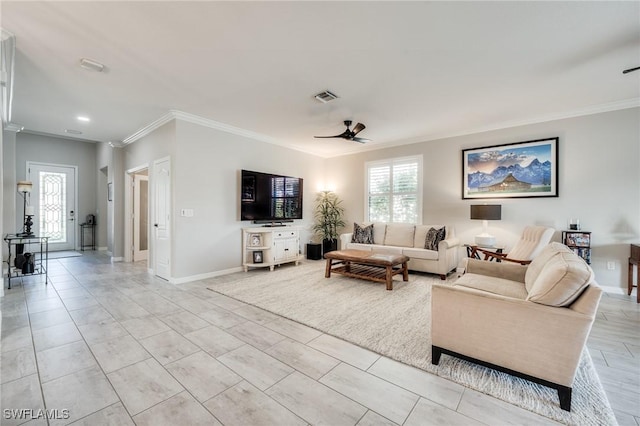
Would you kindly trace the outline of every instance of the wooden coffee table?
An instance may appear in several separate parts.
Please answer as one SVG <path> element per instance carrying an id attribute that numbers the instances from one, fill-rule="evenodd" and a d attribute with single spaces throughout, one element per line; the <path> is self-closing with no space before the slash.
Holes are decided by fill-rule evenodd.
<path id="1" fill-rule="evenodd" d="M 375 253 L 367 251 L 347 249 L 347 250 L 332 251 L 325 254 L 326 264 L 325 277 L 330 278 L 332 272 L 350 277 L 358 278 L 378 282 L 385 282 L 387 290 L 393 290 L 393 276 L 397 274 L 403 274 L 403 281 L 408 281 L 408 270 L 407 265 L 409 257 L 402 255 L 394 255 Z"/>

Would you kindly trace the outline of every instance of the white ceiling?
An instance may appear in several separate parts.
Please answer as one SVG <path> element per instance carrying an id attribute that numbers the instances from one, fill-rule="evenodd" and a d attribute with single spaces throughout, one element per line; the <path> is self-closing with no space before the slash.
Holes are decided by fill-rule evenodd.
<path id="1" fill-rule="evenodd" d="M 13 122 L 26 126 L 24 130 L 65 136 L 66 127 L 83 131 L 82 139 L 119 142 L 173 109 L 260 135 L 259 138 L 323 156 L 329 156 L 532 122 L 640 105 L 640 72 L 621 74 L 623 69 L 640 66 L 640 2 L 359 2 L 1 2 L 1 26 L 17 36 Z M 313 135 L 341 134 L 345 118 L 368 125 L 360 135 L 373 141 L 365 145 L 338 139 L 313 139 Z M 107 65 L 104 73 L 89 72 L 78 66 L 82 57 L 91 58 Z M 317 102 L 312 96 L 327 88 L 341 97 L 328 105 Z M 76 121 L 79 114 L 92 118 L 89 124 Z"/>

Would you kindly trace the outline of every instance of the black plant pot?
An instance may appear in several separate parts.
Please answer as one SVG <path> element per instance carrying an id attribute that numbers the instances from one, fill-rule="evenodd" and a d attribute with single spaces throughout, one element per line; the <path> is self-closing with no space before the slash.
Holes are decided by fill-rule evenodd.
<path id="1" fill-rule="evenodd" d="M 323 250 L 323 254 L 328 253 L 328 252 L 337 250 L 338 243 L 337 239 L 324 239 L 322 243 Z"/>

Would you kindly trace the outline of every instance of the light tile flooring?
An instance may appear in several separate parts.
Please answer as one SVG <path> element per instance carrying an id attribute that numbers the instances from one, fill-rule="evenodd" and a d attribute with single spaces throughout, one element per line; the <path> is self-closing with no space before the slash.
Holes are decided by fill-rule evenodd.
<path id="1" fill-rule="evenodd" d="M 46 410 L 53 417 L 48 424 L 189 425 L 284 425 L 325 424 L 334 425 L 551 424 L 550 420 L 433 375 L 417 370 L 307 327 L 207 290 L 206 281 L 175 286 L 147 275 L 144 264 L 111 264 L 105 254 L 85 252 L 85 256 L 51 261 L 48 287 L 39 276 L 13 281 L 14 287 L 2 296 L 1 385 L 2 425 L 22 424 Z M 640 426 L 640 309 L 628 296 L 606 294 L 588 345 L 601 379 L 620 424 Z M 12 413 L 22 419 L 9 419 L 5 409 L 24 409 Z M 47 424 L 41 417 L 29 424 Z"/>

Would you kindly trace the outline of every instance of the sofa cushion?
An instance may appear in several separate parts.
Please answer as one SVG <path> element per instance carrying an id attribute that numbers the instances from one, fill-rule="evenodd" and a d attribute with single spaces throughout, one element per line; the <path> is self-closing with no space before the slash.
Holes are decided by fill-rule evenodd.
<path id="1" fill-rule="evenodd" d="M 354 223 L 354 228 L 351 242 L 355 243 L 368 244 L 373 244 L 374 242 L 373 232 L 374 226 L 373 224 L 367 225 L 361 225 L 357 223 Z"/>
<path id="2" fill-rule="evenodd" d="M 359 250 L 366 251 L 371 251 L 373 246 L 372 244 L 367 244 L 355 243 L 351 242 L 349 243 L 348 243 L 346 248 L 349 249 Z"/>
<path id="3" fill-rule="evenodd" d="M 538 256 L 536 256 L 528 266 L 525 276 L 525 283 L 527 291 L 530 292 L 536 280 L 549 260 L 558 253 L 572 253 L 570 249 L 561 243 L 553 242 L 543 248 Z"/>
<path id="4" fill-rule="evenodd" d="M 454 286 L 462 286 L 508 297 L 524 300 L 527 298 L 527 292 L 523 283 L 501 278 L 493 277 L 471 273 L 467 273 L 458 279 L 454 284 Z"/>
<path id="5" fill-rule="evenodd" d="M 418 248 L 403 248 L 402 253 L 403 254 L 413 259 L 432 260 L 438 260 L 439 255 L 438 251 L 429 250 Z"/>
<path id="6" fill-rule="evenodd" d="M 394 246 L 388 245 L 380 245 L 376 244 L 371 246 L 372 247 L 371 251 L 375 253 L 388 254 L 399 255 L 403 254 L 403 247 Z"/>
<path id="7" fill-rule="evenodd" d="M 561 307 L 570 305 L 594 279 L 594 275 L 592 269 L 578 256 L 571 252 L 559 251 L 548 260 L 539 274 L 528 293 L 527 300 L 537 303 L 550 306 Z"/>
<path id="8" fill-rule="evenodd" d="M 374 244 L 383 244 L 385 239 L 386 229 L 386 223 L 382 222 L 374 222 L 373 235 Z"/>
<path id="9" fill-rule="evenodd" d="M 387 224 L 385 237 L 384 241 L 384 245 L 392 246 L 407 247 L 413 247 L 414 243 L 415 227 L 414 225 L 400 224 Z"/>
<path id="10" fill-rule="evenodd" d="M 449 235 L 449 230 L 443 225 L 417 225 L 416 227 L 413 247 L 420 248 L 424 248 L 425 241 L 427 233 L 431 228 L 437 228 L 435 229 L 446 228 L 445 235 L 446 239 Z"/>
<path id="11" fill-rule="evenodd" d="M 445 233 L 446 231 L 444 227 L 438 229 L 433 227 L 429 229 L 426 235 L 424 243 L 424 248 L 428 250 L 438 250 L 438 246 L 441 241 L 445 239 Z"/>

